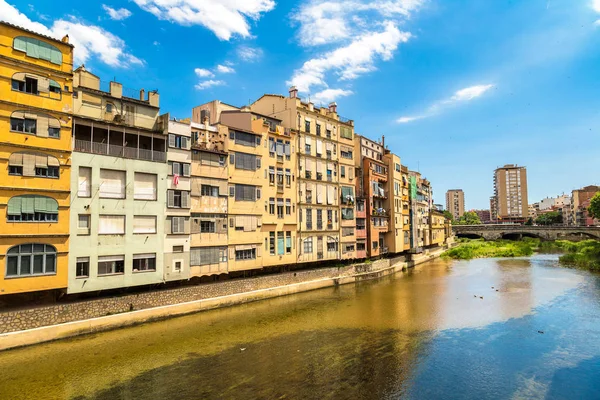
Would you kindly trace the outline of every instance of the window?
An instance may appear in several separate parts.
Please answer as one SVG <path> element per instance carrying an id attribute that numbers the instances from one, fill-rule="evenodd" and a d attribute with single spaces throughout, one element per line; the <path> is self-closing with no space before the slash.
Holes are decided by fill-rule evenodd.
<path id="1" fill-rule="evenodd" d="M 306 254 L 312 254 L 313 252 L 313 238 L 311 237 L 307 238 L 303 241 L 303 252 Z"/>
<path id="2" fill-rule="evenodd" d="M 276 144 L 274 139 L 273 138 L 269 138 L 269 155 L 270 157 L 274 157 L 276 152 Z"/>
<path id="3" fill-rule="evenodd" d="M 27 276 L 35 275 L 56 274 L 56 250 L 53 246 L 35 243 L 33 244 L 24 244 L 11 247 L 8 251 L 6 257 L 7 261 L 6 272 L 6 277 Z"/>
<path id="4" fill-rule="evenodd" d="M 178 246 L 173 246 L 172 248 L 172 252 L 175 253 L 183 253 L 184 251 L 184 246 L 180 245 Z"/>
<path id="5" fill-rule="evenodd" d="M 283 185 L 284 180 L 283 169 L 281 168 L 277 168 L 277 185 L 280 187 L 284 186 Z"/>
<path id="6" fill-rule="evenodd" d="M 285 243 L 284 232 L 280 231 L 282 232 L 277 232 L 277 254 L 280 255 L 284 255 L 285 253 Z"/>
<path id="7" fill-rule="evenodd" d="M 261 140 L 260 136 L 255 135 L 243 132 L 234 131 L 236 132 L 230 132 L 230 138 L 234 139 L 236 144 L 249 147 L 255 147 L 260 145 L 260 140 Z"/>
<path id="8" fill-rule="evenodd" d="M 77 257 L 76 262 L 76 277 L 78 278 L 85 277 L 89 277 L 89 266 L 90 264 L 89 257 Z"/>
<path id="9" fill-rule="evenodd" d="M 337 252 L 338 250 L 338 243 L 336 242 L 328 242 L 327 245 L 327 251 L 330 252 Z"/>
<path id="10" fill-rule="evenodd" d="M 268 171 L 269 177 L 269 183 L 270 185 L 274 185 L 275 181 L 275 168 L 273 167 L 269 167 L 269 173 Z"/>
<path id="11" fill-rule="evenodd" d="M 176 272 L 180 272 L 182 268 L 182 262 L 180 261 L 176 261 L 174 267 L 174 271 Z"/>
<path id="12" fill-rule="evenodd" d="M 343 166 L 340 166 L 340 177 L 344 178 L 346 174 L 345 171 L 345 166 L 341 165 Z M 328 176 L 330 175 L 328 169 Z"/>
<path id="13" fill-rule="evenodd" d="M 133 254 L 133 272 L 152 271 L 156 271 L 156 254 Z"/>
<path id="14" fill-rule="evenodd" d="M 58 222 L 58 202 L 54 199 L 49 197 L 34 195 L 23 195 L 10 198 L 7 207 L 7 220 L 10 222 Z"/>
<path id="15" fill-rule="evenodd" d="M 105 110 L 108 113 L 112 113 L 113 111 L 113 104 L 111 103 L 106 103 Z"/>
<path id="16" fill-rule="evenodd" d="M 243 260 L 256 259 L 256 248 L 251 248 L 253 249 L 237 250 L 236 249 L 235 254 L 236 260 Z"/>
<path id="17" fill-rule="evenodd" d="M 270 199 L 269 197 L 269 213 L 270 215 L 274 215 L 275 213 L 275 198 L 271 197 Z"/>
<path id="18" fill-rule="evenodd" d="M 38 81 L 36 78 L 26 77 L 25 79 L 25 83 L 24 88 L 25 88 L 24 92 L 37 95 L 39 93 L 38 90 Z"/>
<path id="19" fill-rule="evenodd" d="M 309 155 L 311 154 L 311 145 L 309 144 L 305 144 L 305 153 Z"/>
<path id="20" fill-rule="evenodd" d="M 78 217 L 78 234 L 81 235 L 89 235 L 90 233 L 90 215 L 88 214 L 79 214 Z"/>
<path id="21" fill-rule="evenodd" d="M 320 124 L 316 124 L 316 134 L 317 136 L 321 136 L 321 126 Z"/>
<path id="22" fill-rule="evenodd" d="M 291 145 L 290 141 L 285 141 L 284 150 L 285 156 L 287 161 L 290 161 L 291 159 Z"/>
<path id="23" fill-rule="evenodd" d="M 10 120 L 11 127 L 11 131 L 14 131 L 23 133 L 36 134 L 37 130 L 37 120 L 28 118 L 15 118 L 11 117 Z"/>
<path id="24" fill-rule="evenodd" d="M 100 169 L 100 182 L 99 189 L 100 193 L 99 198 L 104 198 L 125 199 L 125 189 L 126 175 L 125 171 L 112 170 L 106 169 Z"/>
<path id="25" fill-rule="evenodd" d="M 124 274 L 124 255 L 119 256 L 102 256 L 98 257 L 98 276 L 104 275 L 119 274 Z"/>
<path id="26" fill-rule="evenodd" d="M 174 234 L 185 234 L 186 230 L 186 226 L 187 222 L 185 217 L 172 217 L 171 220 L 171 233 Z"/>
<path id="27" fill-rule="evenodd" d="M 344 126 L 340 126 L 340 137 L 348 139 L 352 139 L 352 129 L 348 127 Z"/>
<path id="28" fill-rule="evenodd" d="M 316 214 L 317 224 L 317 230 L 323 229 L 322 212 L 322 210 L 320 209 L 318 209 Z"/>
<path id="29" fill-rule="evenodd" d="M 269 249 L 270 255 L 274 255 L 276 254 L 275 245 L 275 232 L 270 232 L 269 235 Z"/>
<path id="30" fill-rule="evenodd" d="M 354 236 L 354 227 L 342 227 L 342 236 L 345 237 L 350 236 Z"/>
<path id="31" fill-rule="evenodd" d="M 57 65 L 62 65 L 62 54 L 58 48 L 48 43 L 31 37 L 19 36 L 14 38 L 13 47 L 16 50 L 21 51 L 26 53 L 28 57 L 45 60 Z"/>
<path id="32" fill-rule="evenodd" d="M 52 138 L 60 138 L 60 128 L 54 127 L 49 127 L 48 130 L 48 136 Z"/>
<path id="33" fill-rule="evenodd" d="M 250 185 L 234 184 L 235 196 L 235 201 L 255 201 L 260 198 L 260 190 L 258 187 Z"/>
<path id="34" fill-rule="evenodd" d="M 340 151 L 340 155 L 342 158 L 351 159 L 353 158 L 352 150 L 348 149 L 345 149 L 341 147 Z"/>
<path id="35" fill-rule="evenodd" d="M 291 208 L 292 210 L 291 203 L 291 199 L 286 199 L 285 202 L 285 211 L 286 215 L 291 215 Z"/>
<path id="36" fill-rule="evenodd" d="M 190 208 L 190 191 L 172 190 L 167 190 L 167 208 Z"/>
<path id="37" fill-rule="evenodd" d="M 237 152 L 235 155 L 235 169 L 251 170 L 255 170 L 260 168 L 260 158 L 255 155 L 251 154 L 241 153 Z"/>
<path id="38" fill-rule="evenodd" d="M 342 208 L 341 212 L 342 220 L 353 220 L 354 218 L 354 210 L 351 208 Z"/>
<path id="39" fill-rule="evenodd" d="M 216 222 L 214 221 L 202 221 L 201 219 L 200 224 L 200 232 L 203 233 L 215 233 L 216 231 Z"/>
<path id="40" fill-rule="evenodd" d="M 310 132 L 310 125 L 311 127 L 310 121 L 306 120 L 305 123 L 305 132 Z"/>
<path id="41" fill-rule="evenodd" d="M 91 173 L 92 169 L 89 167 L 79 167 L 78 190 L 78 197 L 91 197 Z"/>
<path id="42" fill-rule="evenodd" d="M 40 167 L 36 167 L 35 170 L 35 176 L 40 177 L 58 178 L 59 176 L 59 167 L 55 166 L 47 166 L 46 168 Z"/>
<path id="43" fill-rule="evenodd" d="M 153 234 L 157 232 L 156 225 L 156 216 L 142 216 L 138 215 L 133 217 L 133 234 Z"/>
<path id="44" fill-rule="evenodd" d="M 291 171 L 290 169 L 286 169 L 285 172 L 285 181 L 286 187 L 290 187 L 291 185 Z"/>
<path id="45" fill-rule="evenodd" d="M 125 234 L 125 215 L 100 215 L 99 218 L 98 234 L 102 235 L 103 234 L 121 235 Z"/>
<path id="46" fill-rule="evenodd" d="M 215 186 L 201 184 L 201 196 L 218 197 L 219 195 L 219 187 Z"/>
<path id="47" fill-rule="evenodd" d="M 330 225 L 333 223 L 333 211 L 331 210 L 327 210 L 327 224 Z M 337 217 L 336 220 L 335 222 L 337 222 Z"/>
<path id="48" fill-rule="evenodd" d="M 286 238 L 285 239 L 285 248 L 286 254 L 291 254 L 292 248 L 292 240 L 291 233 L 290 231 L 286 231 L 285 234 Z"/>
<path id="49" fill-rule="evenodd" d="M 176 135 L 172 134 L 168 134 L 168 143 L 169 147 L 173 148 L 188 149 L 188 144 L 189 138 L 185 136 Z"/>
<path id="50" fill-rule="evenodd" d="M 23 166 L 9 165 L 9 175 L 17 175 L 22 176 L 23 174 Z"/>
<path id="51" fill-rule="evenodd" d="M 306 212 L 306 226 L 308 230 L 312 229 L 312 209 L 307 209 Z"/>
<path id="52" fill-rule="evenodd" d="M 190 251 L 190 264 L 193 266 L 197 266 L 215 264 L 227 262 L 227 247 L 204 247 L 202 248 L 192 248 Z"/>
<path id="53" fill-rule="evenodd" d="M 279 199 L 278 197 L 277 202 L 277 217 L 280 219 L 284 218 L 284 203 L 283 199 Z"/>
<path id="54" fill-rule="evenodd" d="M 155 201 L 157 198 L 157 175 L 145 173 L 135 172 L 134 177 L 134 200 L 148 200 Z"/>

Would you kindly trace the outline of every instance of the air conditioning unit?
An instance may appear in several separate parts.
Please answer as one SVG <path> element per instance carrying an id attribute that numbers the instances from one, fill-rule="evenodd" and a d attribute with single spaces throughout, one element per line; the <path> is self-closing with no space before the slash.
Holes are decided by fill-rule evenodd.
<path id="1" fill-rule="evenodd" d="M 115 114 L 114 117 L 113 121 L 116 122 L 122 122 L 123 120 L 123 116 L 120 114 Z"/>

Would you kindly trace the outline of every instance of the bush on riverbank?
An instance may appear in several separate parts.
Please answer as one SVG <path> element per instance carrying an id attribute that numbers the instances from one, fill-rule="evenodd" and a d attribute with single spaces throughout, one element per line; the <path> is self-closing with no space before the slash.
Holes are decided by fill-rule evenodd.
<path id="1" fill-rule="evenodd" d="M 537 242 L 534 240 L 512 241 L 505 240 L 491 241 L 484 241 L 482 238 L 477 240 L 461 240 L 458 246 L 448 250 L 442 254 L 442 258 L 462 259 L 467 260 L 477 258 L 500 257 L 519 257 L 532 255 L 537 246 Z"/>
<path id="2" fill-rule="evenodd" d="M 596 240 L 587 240 L 579 242 L 573 242 L 559 241 L 555 243 L 560 243 L 565 253 L 559 259 L 560 262 L 567 265 L 587 269 L 593 271 L 600 271 L 600 242 Z"/>

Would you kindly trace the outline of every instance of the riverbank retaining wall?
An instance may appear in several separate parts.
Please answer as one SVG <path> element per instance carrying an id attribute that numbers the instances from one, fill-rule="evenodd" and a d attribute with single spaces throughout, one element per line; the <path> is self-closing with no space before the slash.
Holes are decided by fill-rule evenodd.
<path id="1" fill-rule="evenodd" d="M 444 250 L 440 249 L 435 251 L 428 251 L 408 262 L 402 257 L 378 260 L 366 263 L 276 274 L 251 278 L 246 278 L 179 288 L 127 295 L 4 312 L 0 312 L 0 350 L 120 327 L 178 315 L 290 294 L 385 276 L 438 257 Z"/>

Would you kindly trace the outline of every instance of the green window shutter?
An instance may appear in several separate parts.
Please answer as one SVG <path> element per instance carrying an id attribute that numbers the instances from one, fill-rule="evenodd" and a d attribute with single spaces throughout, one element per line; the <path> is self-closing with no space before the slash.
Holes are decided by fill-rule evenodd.
<path id="1" fill-rule="evenodd" d="M 62 65 L 62 54 L 59 50 L 55 49 L 52 49 L 51 51 L 51 55 L 50 62 L 54 64 L 61 65 Z"/>
<path id="2" fill-rule="evenodd" d="M 291 248 L 292 247 L 291 244 L 291 237 L 286 237 L 286 246 L 287 248 Z"/>
<path id="3" fill-rule="evenodd" d="M 8 209 L 7 214 L 10 215 L 21 215 L 21 210 L 22 198 L 20 197 L 14 197 L 9 200 L 8 205 Z"/>
<path id="4" fill-rule="evenodd" d="M 35 196 L 34 199 L 34 208 L 35 212 L 39 212 L 44 213 L 47 211 L 47 206 L 46 202 L 47 198 L 45 197 L 39 196 Z"/>
<path id="5" fill-rule="evenodd" d="M 35 208 L 34 197 L 30 196 L 22 196 L 22 210 L 21 208 L 22 213 L 32 214 L 35 212 Z"/>
<path id="6" fill-rule="evenodd" d="M 58 203 L 55 199 L 51 198 L 47 197 L 49 198 L 46 198 L 46 212 L 49 213 L 54 214 L 58 214 Z"/>
<path id="7" fill-rule="evenodd" d="M 13 48 L 16 50 L 22 51 L 25 52 L 27 51 L 27 43 L 24 37 L 16 37 L 14 40 Z"/>
<path id="8" fill-rule="evenodd" d="M 278 237 L 277 242 L 277 253 L 278 255 L 282 255 L 285 253 L 284 242 L 284 238 L 282 237 Z"/>
<path id="9" fill-rule="evenodd" d="M 27 55 L 33 58 L 39 58 L 40 54 L 39 53 L 39 41 L 35 39 L 29 38 L 27 38 Z"/>

